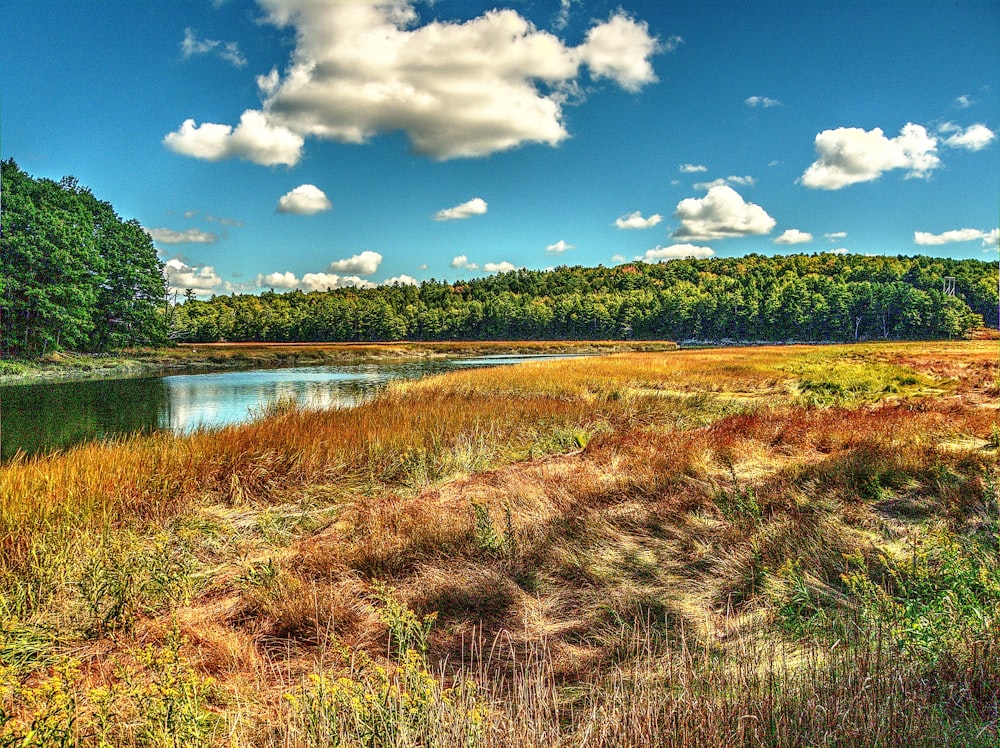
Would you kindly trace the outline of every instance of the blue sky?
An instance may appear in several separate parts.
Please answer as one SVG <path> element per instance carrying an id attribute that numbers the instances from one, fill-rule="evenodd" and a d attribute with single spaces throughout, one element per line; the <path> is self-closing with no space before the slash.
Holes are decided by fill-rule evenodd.
<path id="1" fill-rule="evenodd" d="M 3 1 L 4 43 L 0 47 L 0 152 L 38 178 L 71 175 L 152 233 L 174 288 L 194 288 L 199 295 L 470 278 L 515 267 L 591 266 L 689 256 L 833 252 L 995 259 L 1000 198 L 1000 6 L 993 0 L 653 2 L 649 0 L 524 0 L 363 3 L 290 0 Z"/>

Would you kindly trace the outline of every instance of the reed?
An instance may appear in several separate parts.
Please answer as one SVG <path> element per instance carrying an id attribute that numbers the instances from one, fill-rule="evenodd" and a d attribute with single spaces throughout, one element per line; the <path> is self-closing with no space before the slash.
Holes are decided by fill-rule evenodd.
<path id="1" fill-rule="evenodd" d="M 996 361 L 989 341 L 931 346 L 794 347 L 622 354 L 456 373 L 396 386 L 352 411 L 279 410 L 249 425 L 182 437 L 154 436 L 79 448 L 51 457 L 15 460 L 0 471 L 0 741 L 21 745 L 264 745 L 692 746 L 697 745 L 994 745 L 997 738 L 1000 604 L 995 382 Z M 827 372 L 831 381 L 869 383 L 823 399 L 804 398 L 801 382 Z M 433 621 L 414 660 L 397 647 L 407 624 Z M 395 713 L 351 706 L 389 694 Z"/>

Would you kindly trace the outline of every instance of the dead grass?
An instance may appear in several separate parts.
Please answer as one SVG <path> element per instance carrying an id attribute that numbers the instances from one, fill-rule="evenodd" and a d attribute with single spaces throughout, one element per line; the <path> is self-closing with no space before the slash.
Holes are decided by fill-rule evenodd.
<path id="1" fill-rule="evenodd" d="M 427 665 L 445 685 L 474 681 L 486 710 L 477 745 L 988 745 L 996 736 L 997 692 L 975 685 L 999 670 L 995 640 L 976 638 L 935 665 L 893 655 L 892 631 L 870 637 L 847 625 L 857 606 L 844 578 L 864 564 L 875 581 L 886 579 L 896 547 L 931 526 L 996 552 L 997 450 L 986 447 L 997 426 L 996 410 L 980 407 L 994 389 L 996 364 L 989 341 L 925 346 L 784 347 L 617 355 L 457 373 L 401 385 L 353 411 L 289 411 L 250 425 L 182 438 L 152 437 L 7 464 L 0 472 L 1 704 L 14 715 L 3 736 L 31 722 L 24 695 L 39 693 L 59 660 L 83 663 L 75 688 L 78 744 L 97 744 L 83 733 L 98 711 L 93 688 L 114 686 L 121 705 L 136 697 L 139 677 L 155 680 L 154 666 L 130 653 L 146 645 L 165 648 L 175 628 L 185 639 L 183 672 L 191 695 L 208 678 L 202 699 L 173 705 L 213 725 L 199 745 L 313 745 L 287 697 L 319 672 L 362 675 L 332 654 L 342 648 L 392 669 L 391 640 L 378 591 L 385 582 L 419 617 L 434 614 Z M 874 361 L 879 381 L 916 378 L 895 393 L 868 386 L 826 408 L 802 400 L 796 381 L 836 360 L 838 382 L 865 378 Z M 839 619 L 837 647 L 816 632 Z M 135 730 L 118 732 L 120 745 L 141 744 Z"/>

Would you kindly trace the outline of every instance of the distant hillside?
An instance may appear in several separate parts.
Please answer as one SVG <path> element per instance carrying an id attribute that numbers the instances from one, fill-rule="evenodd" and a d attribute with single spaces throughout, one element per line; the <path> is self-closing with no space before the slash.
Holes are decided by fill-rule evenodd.
<path id="1" fill-rule="evenodd" d="M 997 326 L 997 266 L 983 261 L 911 257 L 870 257 L 826 254 L 677 260 L 661 264 L 632 263 L 610 268 L 562 267 L 549 271 L 518 270 L 481 279 L 449 284 L 432 280 L 416 286 L 384 286 L 368 289 L 337 289 L 324 292 L 221 296 L 205 301 L 191 299 L 173 309 L 172 338 L 189 341 L 353 341 L 523 339 L 641 339 L 769 341 L 786 340 L 839 341 L 882 339 L 965 338 L 982 325 Z M 954 295 L 945 292 L 945 278 L 954 278 Z"/>

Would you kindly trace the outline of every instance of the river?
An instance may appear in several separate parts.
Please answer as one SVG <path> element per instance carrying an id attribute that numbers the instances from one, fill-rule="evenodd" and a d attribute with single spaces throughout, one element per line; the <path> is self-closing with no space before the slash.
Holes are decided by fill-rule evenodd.
<path id="1" fill-rule="evenodd" d="M 309 408 L 334 408 L 354 406 L 396 379 L 414 379 L 463 367 L 508 365 L 528 360 L 566 357 L 535 355 L 504 355 L 473 358 L 438 359 L 404 363 L 385 363 L 264 369 L 164 376 L 151 378 L 83 381 L 0 386 L 0 461 L 6 461 L 19 452 L 30 455 L 60 450 L 86 441 L 167 430 L 181 434 L 200 428 L 214 428 L 253 420 L 274 403 L 292 401 Z"/>

